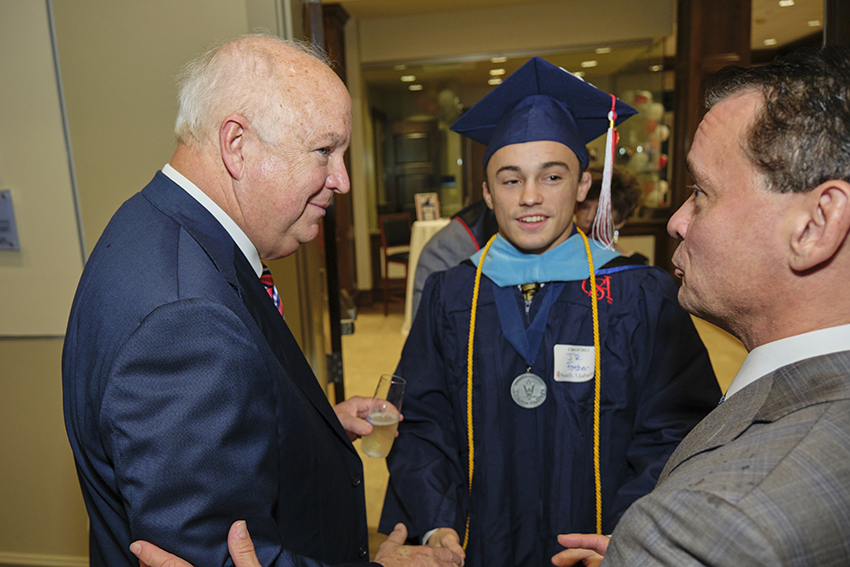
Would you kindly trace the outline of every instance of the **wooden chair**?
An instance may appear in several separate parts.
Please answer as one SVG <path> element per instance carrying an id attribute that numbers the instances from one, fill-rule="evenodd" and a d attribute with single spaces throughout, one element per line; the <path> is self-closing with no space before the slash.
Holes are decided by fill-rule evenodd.
<path id="1" fill-rule="evenodd" d="M 379 216 L 379 223 L 381 238 L 382 253 L 384 261 L 384 270 L 382 280 L 384 315 L 388 315 L 388 307 L 390 300 L 404 302 L 404 290 L 406 290 L 406 283 L 409 259 L 409 250 L 399 251 L 391 251 L 391 249 L 397 249 L 401 247 L 409 247 L 411 232 L 411 213 L 393 213 Z M 390 296 L 389 287 L 389 267 L 391 263 L 402 264 L 405 268 L 405 287 L 401 298 Z"/>

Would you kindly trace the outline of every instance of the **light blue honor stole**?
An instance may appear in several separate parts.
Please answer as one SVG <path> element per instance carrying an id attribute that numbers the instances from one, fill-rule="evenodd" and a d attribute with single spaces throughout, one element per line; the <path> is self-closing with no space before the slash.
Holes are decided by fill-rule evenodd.
<path id="1" fill-rule="evenodd" d="M 498 314 L 506 338 L 523 358 L 529 368 L 533 365 L 543 337 L 550 309 L 568 281 L 580 281 L 589 278 L 589 267 L 584 240 L 573 228 L 573 234 L 565 241 L 556 247 L 542 254 L 524 254 L 499 234 L 490 247 L 482 265 L 482 272 L 495 284 L 494 293 Z M 512 287 L 532 282 L 547 283 L 548 289 L 533 320 L 526 330 L 520 311 L 516 308 Z M 600 267 L 619 255 L 594 240 L 588 239 L 594 266 Z M 478 267 L 484 249 L 469 258 Z"/>

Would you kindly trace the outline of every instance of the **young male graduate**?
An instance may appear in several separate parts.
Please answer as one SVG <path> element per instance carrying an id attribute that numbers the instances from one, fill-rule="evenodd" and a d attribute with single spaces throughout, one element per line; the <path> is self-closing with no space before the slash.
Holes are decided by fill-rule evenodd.
<path id="1" fill-rule="evenodd" d="M 668 457 L 688 431 L 718 403 L 720 392 L 704 347 L 688 315 L 678 306 L 673 279 L 661 269 L 631 265 L 615 252 L 575 231 L 572 221 L 575 202 L 584 198 L 591 181 L 585 144 L 606 132 L 613 103 L 617 122 L 636 111 L 575 76 L 537 57 L 529 61 L 458 120 L 452 128 L 486 145 L 484 197 L 497 216 L 499 232 L 487 246 L 460 265 L 429 277 L 396 373 L 407 379 L 403 424 L 388 461 L 390 477 L 379 531 L 386 533 L 399 521 L 409 526 L 409 535 L 465 555 L 467 566 L 544 565 L 560 550 L 556 534 L 583 531 L 610 533 L 627 506 L 652 489 Z M 521 293 L 525 287 L 539 288 L 533 296 Z"/>

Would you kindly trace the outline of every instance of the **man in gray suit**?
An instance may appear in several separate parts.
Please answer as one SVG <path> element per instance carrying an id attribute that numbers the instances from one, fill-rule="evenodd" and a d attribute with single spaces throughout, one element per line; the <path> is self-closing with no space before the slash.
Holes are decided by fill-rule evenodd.
<path id="1" fill-rule="evenodd" d="M 678 300 L 689 311 L 726 329 L 742 340 L 750 353 L 726 394 L 725 400 L 685 438 L 667 464 L 654 491 L 630 507 L 610 538 L 572 534 L 558 538 L 567 549 L 552 560 L 555 565 L 596 564 L 604 553 L 604 565 L 657 566 L 850 565 L 850 238 L 850 50 L 844 47 L 797 53 L 761 68 L 722 70 L 706 95 L 709 111 L 697 130 L 687 161 L 694 183 L 692 196 L 670 220 L 667 231 L 682 241 L 672 259 L 682 282 Z"/>
<path id="2" fill-rule="evenodd" d="M 850 278 L 850 48 L 831 48 L 797 53 L 761 68 L 722 70 L 706 97 L 710 109 L 697 131 L 688 159 L 694 193 L 668 223 L 669 232 L 682 241 L 673 259 L 683 283 L 678 298 L 685 308 L 739 336 L 750 353 L 726 394 L 725 400 L 683 440 L 664 470 L 655 490 L 629 507 L 610 539 L 604 536 L 574 534 L 558 536 L 562 545 L 569 548 L 552 558 L 555 565 L 597 565 L 605 554 L 604 566 L 827 566 L 850 565 L 850 294 L 847 283 Z M 153 567 L 165 564 L 160 550 L 141 542 L 134 550 Z M 230 547 L 238 566 L 256 566 Z"/>

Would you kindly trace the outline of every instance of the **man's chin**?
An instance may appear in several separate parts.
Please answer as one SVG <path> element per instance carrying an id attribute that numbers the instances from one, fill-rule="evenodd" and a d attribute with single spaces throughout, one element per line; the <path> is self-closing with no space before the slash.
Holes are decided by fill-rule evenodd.
<path id="1" fill-rule="evenodd" d="M 559 238 L 546 240 L 514 239 L 502 235 L 507 241 L 524 254 L 541 254 L 550 250 L 563 242 L 567 238 Z"/>
<path id="2" fill-rule="evenodd" d="M 701 311 L 698 304 L 693 297 L 683 280 L 678 292 L 678 301 L 680 305 L 684 310 L 693 315 L 700 316 Z"/>

